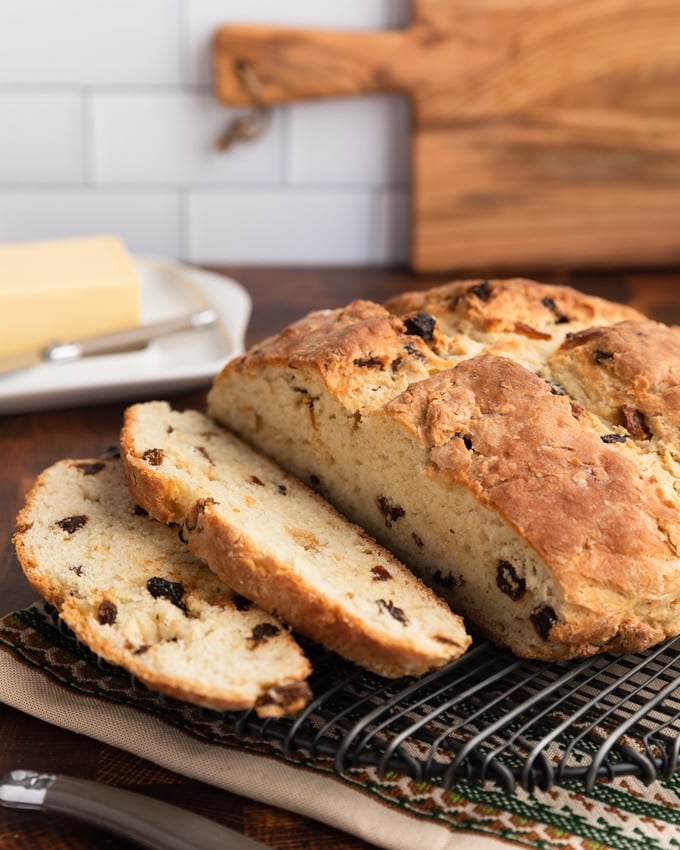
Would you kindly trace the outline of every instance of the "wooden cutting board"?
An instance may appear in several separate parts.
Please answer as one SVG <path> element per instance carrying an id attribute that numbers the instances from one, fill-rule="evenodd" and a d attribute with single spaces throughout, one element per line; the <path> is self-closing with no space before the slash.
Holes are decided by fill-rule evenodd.
<path id="1" fill-rule="evenodd" d="M 246 62 L 257 76 L 265 103 L 386 91 L 404 92 L 412 101 L 412 267 L 422 272 L 500 266 L 518 269 L 548 265 L 671 264 L 680 260 L 680 0 L 412 0 L 412 22 L 406 30 L 348 32 L 237 25 L 220 27 L 214 41 L 215 91 L 226 104 L 242 105 L 253 101 L 236 69 Z"/>

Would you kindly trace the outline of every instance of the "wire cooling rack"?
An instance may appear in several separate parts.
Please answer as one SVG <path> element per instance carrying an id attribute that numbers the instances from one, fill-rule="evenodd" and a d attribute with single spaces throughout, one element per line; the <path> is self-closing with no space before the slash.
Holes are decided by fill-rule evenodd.
<path id="1" fill-rule="evenodd" d="M 490 781 L 511 792 L 517 786 L 546 789 L 576 779 L 590 789 L 596 781 L 631 774 L 646 783 L 670 776 L 677 768 L 680 743 L 680 637 L 643 653 L 625 656 L 604 655 L 577 662 L 550 663 L 517 659 L 486 642 L 478 642 L 462 658 L 442 669 L 418 679 L 391 681 L 364 672 L 316 648 L 315 669 L 319 670 L 311 683 L 317 698 L 296 718 L 262 720 L 253 713 L 223 715 L 238 736 L 278 742 L 288 755 L 331 756 L 339 773 L 361 765 L 375 767 L 382 776 L 391 770 L 448 787 L 458 781 Z"/>
<path id="2" fill-rule="evenodd" d="M 579 661 L 552 663 L 519 659 L 485 641 L 477 641 L 460 659 L 424 677 L 390 680 L 369 673 L 315 644 L 300 638 L 315 670 L 310 682 L 315 698 L 298 716 L 260 719 L 254 711 L 217 713 L 195 708 L 233 738 L 271 744 L 288 757 L 331 760 L 339 774 L 358 767 L 374 767 L 381 776 L 394 772 L 447 787 L 458 781 L 491 782 L 512 793 L 516 787 L 548 789 L 569 782 L 580 782 L 590 789 L 596 782 L 634 775 L 646 783 L 672 776 L 678 765 L 680 745 L 680 640 L 679 636 L 642 653 L 623 656 L 602 655 Z M 46 605 L 60 633 L 89 654 L 55 612 Z M 94 656 L 101 669 L 116 669 Z M 161 704 L 179 704 L 160 696 Z"/>

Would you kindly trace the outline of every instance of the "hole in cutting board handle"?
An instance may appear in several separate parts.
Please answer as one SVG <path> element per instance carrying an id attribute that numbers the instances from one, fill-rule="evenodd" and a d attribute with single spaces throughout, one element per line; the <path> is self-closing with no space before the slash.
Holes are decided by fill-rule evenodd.
<path id="1" fill-rule="evenodd" d="M 219 151 L 226 151 L 239 142 L 252 141 L 262 136 L 269 128 L 271 121 L 271 107 L 265 103 L 262 94 L 262 87 L 258 77 L 251 64 L 247 60 L 241 58 L 234 60 L 234 71 L 242 86 L 253 100 L 254 104 L 247 114 L 238 118 L 231 120 L 224 131 L 217 139 L 216 146 Z"/>

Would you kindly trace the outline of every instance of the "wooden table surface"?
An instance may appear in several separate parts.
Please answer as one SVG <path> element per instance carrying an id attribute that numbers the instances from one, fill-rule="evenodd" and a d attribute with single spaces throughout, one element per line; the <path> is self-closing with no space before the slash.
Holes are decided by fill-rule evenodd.
<path id="1" fill-rule="evenodd" d="M 20 767 L 71 774 L 137 790 L 176 803 L 221 822 L 279 850 L 370 850 L 372 845 L 300 816 L 275 809 L 181 777 L 126 753 L 34 719 L 8 707 L 0 705 L 0 773 Z M 15 516 L 34 477 L 45 467 L 63 457 L 80 457 L 100 453 L 116 443 L 125 403 L 118 403 L 6 416 L 0 414 L 0 615 L 30 603 L 35 597 L 23 577 L 11 544 Z M 223 268 L 222 272 L 244 284 L 253 298 L 253 313 L 247 337 L 248 346 L 313 309 L 340 306 L 357 297 L 382 300 L 401 290 L 427 287 L 451 277 L 416 277 L 405 270 Z M 588 292 L 631 304 L 656 319 L 680 325 L 680 267 L 654 271 L 535 272 L 529 276 L 548 282 L 569 284 Z M 64 818 L 0 809 L 0 846 L 5 850 L 79 850 L 96 847 L 123 850 L 134 845 Z M 206 387 L 171 399 L 176 405 L 203 408 Z"/>

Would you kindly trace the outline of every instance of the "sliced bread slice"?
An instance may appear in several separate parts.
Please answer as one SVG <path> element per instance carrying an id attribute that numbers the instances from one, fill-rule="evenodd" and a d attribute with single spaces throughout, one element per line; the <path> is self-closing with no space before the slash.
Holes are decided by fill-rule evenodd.
<path id="1" fill-rule="evenodd" d="M 254 707 L 260 716 L 276 716 L 301 710 L 312 694 L 305 680 L 311 671 L 308 660 L 287 629 L 274 618 L 227 588 L 178 538 L 178 530 L 156 522 L 131 500 L 119 459 L 63 460 L 43 472 L 35 483 L 18 518 L 14 543 L 28 581 L 41 596 L 51 603 L 78 638 L 100 657 L 124 668 L 150 688 L 179 699 L 215 710 L 242 710 Z"/>
<path id="2" fill-rule="evenodd" d="M 198 411 L 174 412 L 166 402 L 149 402 L 128 408 L 121 437 L 122 456 L 133 497 L 160 521 L 181 523 L 190 549 L 239 593 L 280 616 L 296 630 L 370 670 L 385 676 L 417 675 L 440 666 L 462 654 L 471 642 L 459 617 L 404 566 L 357 526 L 353 525 L 312 490 Z"/>

